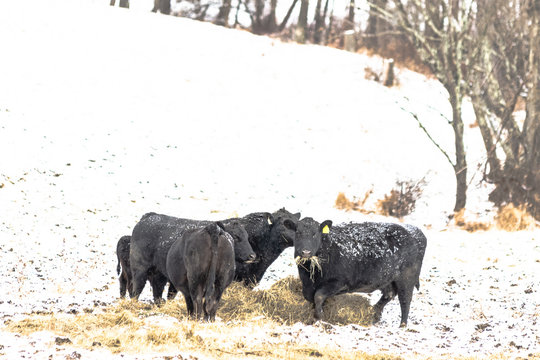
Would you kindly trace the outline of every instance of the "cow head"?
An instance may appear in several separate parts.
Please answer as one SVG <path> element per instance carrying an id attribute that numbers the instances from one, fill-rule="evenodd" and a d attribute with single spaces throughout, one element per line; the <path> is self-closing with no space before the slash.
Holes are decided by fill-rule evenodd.
<path id="1" fill-rule="evenodd" d="M 220 223 L 223 226 L 224 230 L 232 236 L 234 242 L 235 260 L 241 263 L 251 263 L 255 261 L 257 257 L 250 244 L 248 240 L 248 234 L 244 227 L 237 221 L 234 221 L 224 226 Z"/>
<path id="2" fill-rule="evenodd" d="M 300 213 L 293 214 L 283 208 L 275 212 L 272 216 L 273 221 L 269 236 L 269 241 L 266 242 L 266 245 L 271 246 L 276 253 L 279 254 L 285 249 L 294 245 L 294 241 L 296 236 L 297 225 L 300 218 Z"/>
<path id="3" fill-rule="evenodd" d="M 332 225 L 332 220 L 327 220 L 320 224 L 313 219 L 308 217 L 298 222 L 294 242 L 295 252 L 294 256 L 306 259 L 308 259 L 316 255 L 321 246 L 323 237 L 328 234 Z"/>

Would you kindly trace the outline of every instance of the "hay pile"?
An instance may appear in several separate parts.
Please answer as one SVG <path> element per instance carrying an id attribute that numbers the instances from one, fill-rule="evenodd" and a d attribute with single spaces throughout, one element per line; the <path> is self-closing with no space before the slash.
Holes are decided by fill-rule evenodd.
<path id="1" fill-rule="evenodd" d="M 297 359 L 309 358 L 313 352 L 324 354 L 324 358 L 355 358 L 352 353 L 347 357 L 343 357 L 329 349 L 310 349 L 280 339 L 279 334 L 284 332 L 283 326 L 311 322 L 313 315 L 313 306 L 303 299 L 300 280 L 296 278 L 290 277 L 281 280 L 268 290 L 255 291 L 245 287 L 240 283 L 234 283 L 226 290 L 217 315 L 221 320 L 213 323 L 197 322 L 188 318 L 184 300 L 182 296 L 159 307 L 137 301 L 123 300 L 102 308 L 91 309 L 79 314 L 34 314 L 23 320 L 9 322 L 6 327 L 11 331 L 23 334 L 28 334 L 38 331 L 47 330 L 65 338 L 68 343 L 88 349 L 106 348 L 115 353 L 140 353 L 150 351 L 162 351 L 181 350 L 207 355 L 234 356 L 250 354 L 270 358 L 282 358 L 284 353 L 291 354 L 290 358 Z M 325 306 L 325 321 L 335 324 L 352 324 L 369 325 L 372 319 L 371 308 L 368 301 L 360 295 L 349 294 L 337 296 L 328 300 Z"/>

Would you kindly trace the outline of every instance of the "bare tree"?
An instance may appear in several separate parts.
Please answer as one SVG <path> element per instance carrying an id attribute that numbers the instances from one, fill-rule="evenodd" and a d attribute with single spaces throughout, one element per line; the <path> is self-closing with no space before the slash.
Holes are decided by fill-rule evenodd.
<path id="1" fill-rule="evenodd" d="M 354 29 L 355 15 L 355 0 L 349 0 L 348 13 L 344 26 L 344 30 L 349 30 Z"/>
<path id="2" fill-rule="evenodd" d="M 410 40 L 415 46 L 422 60 L 447 90 L 452 110 L 452 116 L 449 122 L 453 129 L 454 137 L 455 159 L 453 160 L 443 151 L 454 170 L 456 181 L 456 199 L 454 209 L 457 212 L 465 207 L 467 198 L 467 167 L 466 152 L 464 142 L 464 125 L 462 117 L 462 105 L 468 89 L 465 83 L 467 66 L 472 66 L 468 61 L 467 55 L 469 48 L 472 15 L 473 9 L 471 5 L 466 6 L 458 0 L 434 0 L 430 1 L 416 0 L 410 0 L 405 3 L 400 0 L 390 0 L 386 8 L 382 8 L 378 1 L 370 0 L 370 5 L 373 11 L 377 11 L 379 16 L 396 25 Z"/>
<path id="3" fill-rule="evenodd" d="M 267 2 L 264 0 L 253 0 L 253 5 L 248 5 L 250 0 L 244 0 L 245 10 L 248 12 L 251 19 L 251 31 L 257 34 L 266 34 L 273 33 L 279 30 L 276 17 L 277 0 L 270 0 Z"/>
<path id="4" fill-rule="evenodd" d="M 152 12 L 156 12 L 159 10 L 160 13 L 164 14 L 169 15 L 171 11 L 171 5 L 170 0 L 154 0 L 154 5 L 152 11 Z"/>
<path id="5" fill-rule="evenodd" d="M 486 151 L 486 164 L 485 179 L 495 184 L 495 189 L 490 195 L 490 199 L 498 205 L 509 203 L 526 206 L 533 216 L 540 220 L 540 20 L 540 0 L 465 0 L 409 0 L 405 3 L 400 0 L 390 0 L 391 7 L 381 7 L 375 0 L 371 0 L 370 5 L 383 16 L 397 26 L 412 40 L 421 58 L 447 90 L 452 108 L 452 118 L 449 122 L 454 130 L 455 144 L 455 162 L 435 143 L 443 152 L 454 168 L 457 182 L 455 212 L 466 205 L 467 165 L 463 140 L 464 131 L 461 116 L 462 100 L 470 95 Z M 514 115 L 518 101 L 522 96 L 526 96 L 526 118 L 521 124 Z M 429 134 L 416 116 L 423 129 Z"/>
<path id="6" fill-rule="evenodd" d="M 218 15 L 217 15 L 214 23 L 218 25 L 222 25 L 223 26 L 228 27 L 228 22 L 231 9 L 231 0 L 223 0 Z"/>
<path id="7" fill-rule="evenodd" d="M 293 11 L 298 1 L 299 0 L 293 0 L 293 1 L 279 27 L 278 31 L 280 31 L 280 32 L 284 30 Z"/>
<path id="8" fill-rule="evenodd" d="M 540 220 L 540 74 L 540 38 L 539 34 L 540 2 L 536 0 L 526 0 L 510 2 L 501 0 L 490 1 L 478 0 L 478 14 L 476 24 L 476 42 L 471 53 L 477 57 L 479 65 L 471 70 L 469 82 L 474 110 L 483 138 L 487 156 L 485 179 L 495 185 L 495 189 L 490 195 L 490 200 L 499 205 L 510 203 L 517 205 L 525 205 L 534 217 Z M 522 95 L 526 96 L 526 117 L 522 127 L 514 115 L 518 101 Z"/>
<path id="9" fill-rule="evenodd" d="M 308 14 L 309 0 L 301 0 L 300 14 L 299 15 L 298 22 L 296 26 L 295 33 L 295 41 L 301 43 L 305 43 L 307 39 L 307 26 L 308 22 L 307 19 Z"/>
<path id="10" fill-rule="evenodd" d="M 321 13 L 322 0 L 317 0 L 316 5 L 315 11 L 314 26 L 313 41 L 316 45 L 317 44 L 321 43 L 322 39 L 322 35 L 324 30 L 324 25 L 325 19 Z"/>
<path id="11" fill-rule="evenodd" d="M 386 11 L 386 6 L 387 0 L 373 0 L 374 5 L 370 5 L 369 15 L 367 20 L 367 24 L 364 33 L 365 41 L 364 39 L 364 44 L 367 48 L 374 49 L 378 49 L 379 45 L 378 41 L 379 39 L 379 35 L 384 29 L 383 27 L 385 23 L 384 18 L 380 16 L 381 11 Z"/>
<path id="12" fill-rule="evenodd" d="M 128 8 L 129 8 L 129 0 L 120 0 L 119 3 L 119 7 Z M 116 1 L 115 0 L 111 0 L 110 2 L 110 6 L 114 6 Z"/>

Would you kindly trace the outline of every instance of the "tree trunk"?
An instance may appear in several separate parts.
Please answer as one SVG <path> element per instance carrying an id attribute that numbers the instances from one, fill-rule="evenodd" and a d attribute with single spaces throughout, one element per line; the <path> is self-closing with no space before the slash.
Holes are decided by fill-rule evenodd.
<path id="1" fill-rule="evenodd" d="M 529 7 L 528 12 L 530 20 L 530 42 L 529 65 L 529 78 L 527 102 L 526 108 L 527 112 L 527 116 L 523 130 L 527 146 L 527 161 L 530 163 L 534 162 L 535 158 L 533 145 L 536 134 L 540 125 L 540 0 L 529 0 Z"/>
<path id="2" fill-rule="evenodd" d="M 293 2 L 287 12 L 279 27 L 279 30 L 280 32 L 284 30 L 289 19 L 298 1 L 299 0 L 293 0 Z"/>
<path id="3" fill-rule="evenodd" d="M 326 21 L 328 10 L 329 0 L 326 0 L 322 16 L 322 28 L 320 29 L 321 33 L 320 35 L 321 37 L 321 44 L 326 45 L 327 43 L 327 37 L 325 36 L 326 30 L 325 32 L 326 25 Z"/>
<path id="4" fill-rule="evenodd" d="M 525 166 L 528 172 L 525 182 L 526 189 L 528 190 L 528 207 L 532 214 L 536 219 L 540 220 L 540 0 L 529 0 L 528 7 L 528 16 L 530 20 L 530 42 L 529 67 L 530 83 L 528 87 L 527 108 L 527 116 L 523 130 L 526 146 L 526 157 Z"/>
<path id="5" fill-rule="evenodd" d="M 168 15 L 171 13 L 171 4 L 170 0 L 160 0 L 160 13 Z"/>
<path id="6" fill-rule="evenodd" d="M 253 19 L 254 19 L 254 23 L 252 25 L 252 31 L 256 34 L 264 34 L 262 21 L 263 17 L 263 13 L 265 5 L 265 4 L 264 0 L 256 0 L 254 1 L 255 5 L 255 13 Z"/>
<path id="7" fill-rule="evenodd" d="M 319 44 L 321 41 L 323 28 L 324 28 L 323 22 L 324 20 L 323 16 L 321 14 L 321 10 L 322 0 L 317 0 L 315 12 L 315 28 L 313 38 L 313 40 L 315 44 Z"/>
<path id="8" fill-rule="evenodd" d="M 295 41 L 301 43 L 305 43 L 307 39 L 306 40 L 307 34 L 307 19 L 309 3 L 309 0 L 301 0 L 301 6 L 298 21 L 295 32 Z"/>
<path id="9" fill-rule="evenodd" d="M 495 135 L 491 129 L 487 119 L 487 114 L 479 91 L 477 89 L 471 96 L 472 103 L 476 118 L 482 137 L 487 157 L 487 163 L 489 166 L 489 170 L 485 176 L 486 180 L 490 181 L 500 176 L 501 163 L 497 156 L 496 151 Z"/>
<path id="10" fill-rule="evenodd" d="M 456 160 L 454 167 L 454 171 L 456 179 L 456 199 L 454 208 L 454 212 L 458 212 L 465 207 L 467 198 L 467 168 L 466 153 L 464 143 L 464 124 L 461 116 L 462 96 L 459 92 L 460 90 L 446 87 L 449 94 L 452 111 L 452 126 L 454 131 Z"/>
<path id="11" fill-rule="evenodd" d="M 364 41 L 364 45 L 369 49 L 377 49 L 380 47 L 378 34 L 381 30 L 381 26 L 384 21 L 382 17 L 381 19 L 380 13 L 385 10 L 387 0 L 374 0 L 369 2 L 369 14 L 366 28 L 364 32 L 365 36 Z"/>
<path id="12" fill-rule="evenodd" d="M 220 25 L 226 27 L 228 27 L 228 21 L 230 13 L 231 7 L 231 0 L 223 0 L 222 5 L 219 10 L 219 12 L 216 18 L 215 23 L 215 24 Z"/>
<path id="13" fill-rule="evenodd" d="M 354 29 L 355 13 L 355 0 L 349 0 L 348 15 L 344 25 L 344 30 L 349 30 Z"/>
<path id="14" fill-rule="evenodd" d="M 276 12 L 277 4 L 277 0 L 270 0 L 270 9 L 268 13 L 264 16 L 263 21 L 263 28 L 265 33 L 273 33 L 276 31 L 277 27 Z"/>

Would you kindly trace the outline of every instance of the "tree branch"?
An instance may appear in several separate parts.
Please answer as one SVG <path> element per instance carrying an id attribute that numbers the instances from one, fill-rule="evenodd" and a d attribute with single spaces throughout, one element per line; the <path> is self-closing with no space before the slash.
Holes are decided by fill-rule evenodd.
<path id="1" fill-rule="evenodd" d="M 450 157 L 447 153 L 433 138 L 427 129 L 424 127 L 417 114 L 411 111 L 400 105 L 399 105 L 401 109 L 409 113 L 417 122 L 419 126 L 424 132 L 432 143 L 438 148 L 448 161 L 455 169 L 456 165 L 456 164 L 453 163 Z M 409 101 L 408 98 L 405 97 L 405 100 Z"/>

